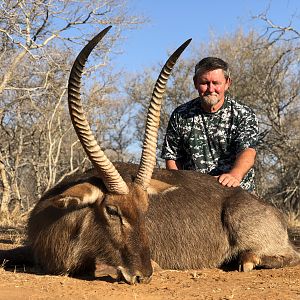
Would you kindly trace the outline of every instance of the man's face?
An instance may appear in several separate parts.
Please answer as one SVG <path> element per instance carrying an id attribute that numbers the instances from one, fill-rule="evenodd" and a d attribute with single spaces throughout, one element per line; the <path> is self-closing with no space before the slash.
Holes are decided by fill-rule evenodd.
<path id="1" fill-rule="evenodd" d="M 208 71 L 198 75 L 194 81 L 195 87 L 197 90 L 205 108 L 214 107 L 217 109 L 221 107 L 224 102 L 225 93 L 228 89 L 230 85 L 230 80 L 225 78 L 224 74 L 222 69 L 215 69 L 217 70 Z"/>

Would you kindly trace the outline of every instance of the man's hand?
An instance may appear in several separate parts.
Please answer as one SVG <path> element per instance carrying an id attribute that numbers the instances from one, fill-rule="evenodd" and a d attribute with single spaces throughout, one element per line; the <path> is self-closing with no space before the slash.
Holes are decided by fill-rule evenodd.
<path id="1" fill-rule="evenodd" d="M 223 186 L 232 187 L 236 187 L 240 185 L 240 180 L 235 177 L 232 175 L 228 173 L 224 173 L 223 175 L 217 176 L 218 182 L 222 184 Z"/>
<path id="2" fill-rule="evenodd" d="M 222 174 L 219 176 L 217 176 L 218 180 L 218 182 L 222 184 L 223 186 L 232 187 L 236 187 L 240 185 L 240 183 L 244 177 L 253 165 L 254 165 L 256 153 L 255 149 L 251 148 L 247 148 L 238 154 L 236 160 L 232 169 L 227 173 Z"/>
<path id="3" fill-rule="evenodd" d="M 166 160 L 166 169 L 171 170 L 178 170 L 182 169 L 181 164 L 180 165 L 179 161 L 171 160 Z"/>

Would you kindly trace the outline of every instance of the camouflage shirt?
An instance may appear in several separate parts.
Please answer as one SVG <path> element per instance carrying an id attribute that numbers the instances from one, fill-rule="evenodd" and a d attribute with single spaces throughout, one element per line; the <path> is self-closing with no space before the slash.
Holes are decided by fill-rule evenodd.
<path id="1" fill-rule="evenodd" d="M 162 151 L 162 158 L 179 161 L 184 169 L 195 170 L 215 176 L 228 172 L 232 167 L 238 153 L 247 148 L 255 148 L 257 144 L 258 132 L 258 128 L 257 119 L 253 111 L 247 106 L 240 104 L 228 95 L 226 95 L 224 104 L 216 113 L 206 113 L 201 107 L 199 98 L 194 99 L 176 108 L 170 118 L 166 133 Z M 250 169 L 240 184 L 242 188 L 246 189 L 250 191 L 254 190 L 254 170 Z"/>

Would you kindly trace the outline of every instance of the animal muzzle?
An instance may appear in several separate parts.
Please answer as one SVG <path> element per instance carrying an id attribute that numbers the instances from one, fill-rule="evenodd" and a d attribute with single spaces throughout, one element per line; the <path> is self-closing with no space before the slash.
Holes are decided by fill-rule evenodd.
<path id="1" fill-rule="evenodd" d="M 152 278 L 153 271 L 149 272 L 149 274 L 143 274 L 140 272 L 139 271 L 135 272 L 132 274 L 125 268 L 121 266 L 120 265 L 117 269 L 119 274 L 118 275 L 119 280 L 123 280 L 127 283 L 132 285 L 135 284 L 142 283 L 146 284 L 150 282 Z"/>

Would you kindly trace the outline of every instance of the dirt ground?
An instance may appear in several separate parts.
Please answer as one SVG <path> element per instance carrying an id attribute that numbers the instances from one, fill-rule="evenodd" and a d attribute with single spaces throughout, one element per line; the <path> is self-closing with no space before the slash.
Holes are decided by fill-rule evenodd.
<path id="1" fill-rule="evenodd" d="M 94 280 L 88 280 L 71 278 L 63 276 L 57 276 L 41 275 L 31 270 L 22 269 L 12 270 L 5 270 L 0 267 L 0 299 L 112 299 L 132 300 L 139 299 L 151 299 L 155 300 L 168 299 L 268 299 L 276 300 L 289 299 L 300 299 L 300 266 L 281 269 L 263 270 L 255 270 L 249 273 L 240 273 L 236 271 L 230 271 L 226 272 L 218 269 L 213 269 L 181 271 L 156 271 L 150 284 L 142 284 L 131 286 L 127 284 L 118 282 L 112 277 L 106 276 L 102 277 L 98 277 Z M 13 248 L 16 244 L 20 242 L 12 232 L 2 232 L 0 235 L 0 249 L 4 249 Z"/>

